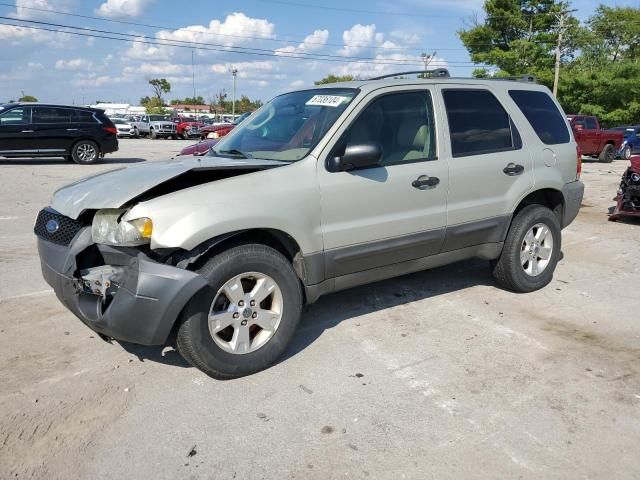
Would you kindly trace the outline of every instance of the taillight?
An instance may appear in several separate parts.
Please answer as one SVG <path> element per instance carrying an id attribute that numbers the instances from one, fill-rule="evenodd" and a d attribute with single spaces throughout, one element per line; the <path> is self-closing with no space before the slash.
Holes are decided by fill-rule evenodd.
<path id="1" fill-rule="evenodd" d="M 117 128 L 115 127 L 103 127 L 103 130 L 107 132 L 112 134 L 116 134 L 117 136 Z"/>
<path id="2" fill-rule="evenodd" d="M 576 148 L 577 157 L 576 176 L 576 180 L 579 180 L 581 175 L 582 167 L 582 156 L 581 151 L 579 145 L 577 145 Z"/>

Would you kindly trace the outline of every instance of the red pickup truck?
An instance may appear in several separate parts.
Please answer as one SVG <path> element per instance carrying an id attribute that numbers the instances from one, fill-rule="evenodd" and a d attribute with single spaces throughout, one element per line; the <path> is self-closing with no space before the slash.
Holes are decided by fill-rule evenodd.
<path id="1" fill-rule="evenodd" d="M 574 136 L 582 154 L 587 156 L 596 157 L 603 163 L 611 163 L 614 159 L 622 144 L 623 140 L 623 133 L 620 131 L 601 129 L 598 118 L 594 116 L 573 115 L 569 115 L 568 119 L 573 131 Z"/>

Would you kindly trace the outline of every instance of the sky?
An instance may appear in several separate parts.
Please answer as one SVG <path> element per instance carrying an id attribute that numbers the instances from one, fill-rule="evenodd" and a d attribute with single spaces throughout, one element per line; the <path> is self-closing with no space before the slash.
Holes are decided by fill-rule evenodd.
<path id="1" fill-rule="evenodd" d="M 237 68 L 237 94 L 265 101 L 282 92 L 310 85 L 329 74 L 366 77 L 423 68 L 422 53 L 433 56 L 429 67 L 448 67 L 452 75 L 468 76 L 474 68 L 456 33 L 475 12 L 481 12 L 483 0 L 341 0 L 190 0 L 186 2 L 171 0 L 0 0 L 0 43 L 0 102 L 19 98 L 23 94 L 34 95 L 41 101 L 69 104 L 90 104 L 99 100 L 136 104 L 142 96 L 153 94 L 147 80 L 166 77 L 172 87 L 165 100 L 191 96 L 195 93 L 208 101 L 223 89 L 231 96 L 233 81 L 230 69 Z M 598 4 L 594 0 L 573 1 L 579 18 L 587 18 Z M 82 27 L 78 35 L 59 32 L 66 26 Z M 40 30 L 16 26 L 37 26 Z"/>

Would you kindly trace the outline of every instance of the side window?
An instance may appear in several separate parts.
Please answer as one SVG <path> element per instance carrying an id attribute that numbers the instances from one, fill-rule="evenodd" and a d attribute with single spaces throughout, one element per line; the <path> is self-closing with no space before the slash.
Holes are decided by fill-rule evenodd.
<path id="1" fill-rule="evenodd" d="M 35 124 L 55 124 L 70 123 L 71 119 L 71 110 L 62 108 L 48 107 L 32 107 L 32 122 Z"/>
<path id="2" fill-rule="evenodd" d="M 29 124 L 31 120 L 30 118 L 31 112 L 31 108 L 15 108 L 8 111 L 4 112 L 0 114 L 0 126 L 21 125 Z"/>
<path id="3" fill-rule="evenodd" d="M 585 121 L 584 117 L 578 117 L 574 119 L 573 124 L 572 122 L 573 127 L 577 127 L 579 126 L 583 128 L 585 128 Z"/>
<path id="4" fill-rule="evenodd" d="M 508 114 L 497 99 L 490 91 L 481 89 L 450 89 L 442 91 L 449 124 L 452 152 L 453 157 L 469 156 L 520 149 L 521 141 L 518 133 Z"/>
<path id="5" fill-rule="evenodd" d="M 564 118 L 553 101 L 547 93 L 535 91 L 521 90 L 510 90 L 509 94 L 519 108 L 527 119 L 542 142 L 548 145 L 564 144 L 570 142 L 570 135 Z"/>
<path id="6" fill-rule="evenodd" d="M 436 159 L 436 148 L 432 98 L 428 91 L 419 91 L 384 95 L 372 101 L 360 114 L 344 135 L 339 148 L 344 149 L 347 145 L 374 142 L 382 146 L 383 152 L 382 165 L 392 165 L 407 162 L 430 160 Z"/>
<path id="7" fill-rule="evenodd" d="M 585 117 L 585 122 L 586 126 L 585 127 L 586 129 L 595 130 L 598 128 L 597 125 L 597 123 L 594 117 Z"/>
<path id="8" fill-rule="evenodd" d="M 96 119 L 94 117 L 93 113 L 89 111 L 79 110 L 73 110 L 72 113 L 71 121 L 75 123 L 96 123 Z"/>

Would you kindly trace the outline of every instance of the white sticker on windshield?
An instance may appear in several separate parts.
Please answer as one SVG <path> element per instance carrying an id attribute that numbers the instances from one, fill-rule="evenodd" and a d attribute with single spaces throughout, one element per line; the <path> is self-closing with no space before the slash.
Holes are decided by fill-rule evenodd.
<path id="1" fill-rule="evenodd" d="M 306 105 L 311 106 L 317 106 L 338 107 L 344 102 L 349 100 L 349 97 L 340 96 L 334 95 L 316 95 L 306 102 Z"/>

